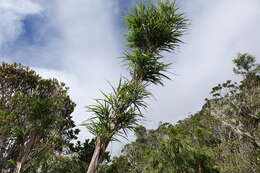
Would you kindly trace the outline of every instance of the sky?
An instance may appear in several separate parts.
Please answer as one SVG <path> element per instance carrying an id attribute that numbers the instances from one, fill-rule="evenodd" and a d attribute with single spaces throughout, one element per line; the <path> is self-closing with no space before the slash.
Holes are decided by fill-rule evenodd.
<path id="1" fill-rule="evenodd" d="M 108 81 L 116 85 L 121 76 L 127 76 L 128 74 L 118 57 L 122 56 L 124 51 L 126 42 L 124 36 L 126 29 L 123 24 L 123 17 L 139 0 L 30 0 L 0 0 L 0 61 L 13 62 L 19 62 L 32 68 L 45 78 L 55 78 L 66 83 L 70 88 L 70 96 L 77 105 L 72 117 L 78 125 L 91 116 L 86 111 L 86 106 L 94 103 L 93 99 L 102 97 L 100 91 L 109 92 L 111 91 Z M 140 123 L 148 128 L 157 128 L 160 121 L 174 123 L 200 110 L 204 103 L 204 99 L 209 96 L 212 87 L 229 79 L 236 80 L 241 79 L 232 73 L 232 60 L 239 52 L 253 54 L 260 62 L 260 0 L 177 0 L 177 5 L 189 20 L 190 25 L 183 39 L 184 44 L 172 53 L 166 55 L 166 60 L 173 63 L 170 76 L 173 80 L 165 81 L 165 87 L 150 87 L 155 97 L 149 100 L 149 109 L 144 112 L 146 118 Z M 79 126 L 82 131 L 79 136 L 81 140 L 92 137 L 85 128 Z M 112 144 L 109 149 L 113 153 L 118 144 Z M 127 142 L 123 140 L 122 145 Z"/>

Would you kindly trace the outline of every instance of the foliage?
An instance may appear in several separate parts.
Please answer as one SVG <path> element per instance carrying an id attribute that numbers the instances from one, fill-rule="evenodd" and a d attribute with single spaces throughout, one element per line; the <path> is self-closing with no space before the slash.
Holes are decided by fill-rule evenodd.
<path id="1" fill-rule="evenodd" d="M 255 62 L 255 58 L 248 54 L 239 54 L 237 58 L 233 60 L 236 66 L 234 69 L 234 73 L 243 75 L 244 77 L 240 84 L 234 83 L 230 81 L 216 87 L 214 87 L 212 91 L 213 99 L 208 101 L 208 112 L 215 120 L 216 124 L 214 130 L 215 135 L 217 135 L 221 141 L 215 151 L 219 153 L 218 157 L 218 165 L 222 173 L 226 173 L 231 171 L 235 173 L 239 173 L 250 172 L 254 173 L 259 172 L 259 161 L 257 161 L 258 152 L 260 147 L 260 130 L 259 126 L 260 114 L 260 87 L 259 64 Z M 217 129 L 223 128 L 222 132 Z"/>
<path id="2" fill-rule="evenodd" d="M 162 78 L 171 79 L 166 75 L 164 74 L 168 69 L 170 65 L 171 64 L 167 64 L 160 61 L 163 57 L 160 54 L 156 53 L 144 53 L 140 50 L 135 50 L 130 53 L 126 53 L 124 58 L 123 59 L 126 63 L 127 64 L 130 71 L 130 73 L 134 79 L 142 80 L 149 83 L 158 84 L 163 85 Z"/>
<path id="3" fill-rule="evenodd" d="M 113 88 L 113 93 L 107 94 L 103 93 L 105 99 L 96 99 L 97 105 L 91 105 L 87 107 L 89 111 L 94 113 L 95 116 L 88 121 L 82 125 L 86 125 L 89 131 L 96 136 L 98 136 L 103 140 L 110 140 L 115 134 L 118 129 L 122 129 L 124 134 L 127 130 L 131 129 L 138 123 L 138 117 L 142 117 L 142 115 L 139 107 L 146 107 L 144 99 L 149 97 L 150 93 L 146 90 L 145 86 L 138 83 L 128 82 L 130 81 L 123 81 L 121 79 L 117 87 L 118 88 Z M 111 126 L 110 122 L 115 122 L 113 123 L 117 125 L 114 127 Z M 120 132 L 116 135 L 122 135 L 122 132 Z"/>
<path id="4" fill-rule="evenodd" d="M 213 166 L 213 153 L 209 146 L 204 143 L 198 141 L 207 134 L 203 129 L 194 126 L 188 130 L 181 124 L 174 126 L 168 124 L 161 124 L 158 129 L 154 130 L 147 130 L 143 127 L 139 127 L 137 134 L 138 137 L 135 142 L 125 146 L 122 151 L 122 155 L 114 159 L 112 163 L 108 168 L 106 167 L 104 168 L 102 173 L 112 173 L 115 169 L 119 173 L 128 172 L 134 173 L 139 172 L 148 173 L 157 173 L 161 172 L 170 173 L 183 173 L 181 172 L 197 173 L 199 170 L 210 173 L 217 173 L 217 169 Z M 188 131 L 192 133 L 192 135 L 188 135 Z M 140 135 L 140 128 L 143 129 Z M 126 169 L 116 169 L 117 167 Z M 189 121 L 189 123 L 194 123 L 193 121 Z"/>
<path id="5" fill-rule="evenodd" d="M 77 141 L 77 143 L 73 145 L 70 145 L 70 150 L 72 153 L 76 153 L 78 159 L 82 161 L 83 162 L 88 165 L 90 163 L 91 159 L 92 156 L 95 148 L 95 143 L 96 141 L 94 139 L 90 140 L 86 139 L 84 143 L 82 143 L 79 141 Z M 109 152 L 105 152 L 103 158 L 102 162 L 109 162 L 110 160 L 110 156 Z"/>
<path id="6" fill-rule="evenodd" d="M 237 57 L 233 61 L 236 67 L 233 68 L 234 73 L 237 74 L 247 75 L 250 74 L 256 74 L 260 72 L 260 64 L 256 64 L 255 59 L 255 57 L 249 54 L 245 53 L 243 54 L 239 53 Z"/>
<path id="7" fill-rule="evenodd" d="M 68 89 L 64 84 L 59 82 L 55 79 L 43 79 L 32 70 L 19 64 L 10 64 L 2 63 L 0 66 L 0 128 L 0 169 L 4 169 L 11 173 L 17 163 L 22 163 L 22 168 L 26 168 L 34 158 L 46 150 L 52 149 L 51 151 L 59 152 L 70 140 L 76 138 L 77 130 L 72 129 L 75 127 L 70 115 L 73 112 L 75 105 L 70 99 L 67 93 Z"/>
<path id="8" fill-rule="evenodd" d="M 53 151 L 47 151 L 41 155 L 39 155 L 31 162 L 29 167 L 22 172 L 25 173 L 35 173 L 33 172 L 42 173 L 61 173 L 65 172 L 76 173 L 82 173 L 86 172 L 95 148 L 95 142 L 92 138 L 92 140 L 86 140 L 82 143 L 83 142 L 78 141 L 75 143 L 71 143 L 69 144 L 65 147 L 64 148 L 62 153 L 53 153 Z M 104 161 L 109 161 L 110 157 L 108 152 L 106 152 L 104 156 Z"/>
<path id="9" fill-rule="evenodd" d="M 145 3 L 141 2 L 142 3 L 137 4 L 134 11 L 129 13 L 125 18 L 128 29 L 127 39 L 129 43 L 129 47 L 135 49 L 139 49 L 143 52 L 148 53 L 157 53 L 162 50 L 167 51 L 173 50 L 182 42 L 180 38 L 185 30 L 187 25 L 187 20 L 182 13 L 179 13 L 178 9 L 175 4 L 175 2 L 167 1 L 157 1 L 157 5 L 155 5 L 150 2 Z"/>

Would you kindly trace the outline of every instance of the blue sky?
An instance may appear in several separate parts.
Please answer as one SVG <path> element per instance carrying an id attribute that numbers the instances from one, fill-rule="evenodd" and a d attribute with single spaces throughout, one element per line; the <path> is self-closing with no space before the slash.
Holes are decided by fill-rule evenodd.
<path id="1" fill-rule="evenodd" d="M 49 17 L 48 15 L 52 14 L 52 8 L 49 9 L 50 5 L 44 5 L 50 2 L 50 0 L 45 2 L 38 0 L 38 4 L 42 4 L 41 5 L 46 8 L 40 13 L 34 14 L 30 14 L 23 17 L 20 21 L 22 25 L 22 30 L 18 36 L 12 42 L 5 45 L 0 54 L 1 57 L 11 57 L 10 60 L 13 61 L 18 61 L 22 63 L 30 66 L 48 68 L 61 68 L 56 64 L 50 63 L 49 58 L 52 57 L 47 57 L 35 56 L 32 58 L 29 57 L 23 58 L 19 56 L 26 56 L 30 54 L 30 47 L 37 47 L 40 49 L 46 47 L 50 42 L 50 38 L 60 38 L 59 27 L 53 25 L 49 25 Z M 126 29 L 124 25 L 123 17 L 127 14 L 128 10 L 131 9 L 138 0 L 127 1 L 123 0 L 116 0 L 113 7 L 110 9 L 116 8 L 113 17 L 112 23 L 116 29 L 114 32 L 117 34 L 117 38 L 121 44 L 123 50 L 125 41 L 123 34 L 124 35 Z M 36 2 L 34 1 L 27 1 L 30 2 Z M 19 51 L 13 51 L 17 49 Z"/>
<path id="2" fill-rule="evenodd" d="M 37 0 L 0 0 L 0 60 L 11 62 L 20 62 L 29 66 L 46 78 L 53 77 L 65 82 L 70 88 L 70 95 L 77 104 L 73 117 L 77 125 L 91 116 L 85 112 L 85 106 L 93 103 L 93 98 L 101 97 L 99 90 L 110 92 L 111 89 L 106 81 L 116 84 L 121 76 L 128 74 L 117 57 L 122 56 L 125 43 L 124 34 L 125 30 L 122 17 L 134 5 L 137 0 Z M 159 121 L 174 123 L 199 110 L 202 106 L 212 87 L 229 79 L 238 80 L 240 79 L 232 74 L 232 59 L 240 52 L 247 52 L 256 56 L 259 63 L 260 53 L 260 34 L 260 0 L 177 0 L 177 4 L 190 20 L 191 25 L 183 39 L 185 43 L 174 52 L 167 55 L 167 61 L 173 62 L 171 72 L 175 73 L 170 81 L 165 81 L 165 87 L 151 87 L 156 99 L 149 100 L 150 108 L 145 113 L 145 119 L 142 123 L 149 128 L 157 128 Z M 80 138 L 83 139 L 91 135 L 82 127 Z"/>

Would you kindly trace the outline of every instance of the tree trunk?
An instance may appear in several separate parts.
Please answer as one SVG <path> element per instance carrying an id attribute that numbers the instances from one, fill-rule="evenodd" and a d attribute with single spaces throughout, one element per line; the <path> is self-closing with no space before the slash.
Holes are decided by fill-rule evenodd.
<path id="1" fill-rule="evenodd" d="M 24 163 L 27 159 L 27 158 L 32 150 L 35 144 L 38 140 L 39 139 L 36 133 L 37 132 L 32 132 L 30 139 L 27 144 L 26 143 L 23 149 L 22 147 L 22 151 L 21 149 L 19 156 L 17 160 L 16 167 L 14 171 L 14 173 L 20 173 L 22 167 Z"/>
<path id="2" fill-rule="evenodd" d="M 101 141 L 99 137 L 97 137 L 97 139 L 94 153 L 93 154 L 91 161 L 88 168 L 87 173 L 98 173 L 98 168 L 99 164 L 102 160 L 103 159 L 103 155 L 110 141 L 111 140 L 105 141 Z M 132 101 L 122 102 L 118 109 L 125 110 L 132 104 Z M 118 125 L 113 122 L 110 122 L 109 126 L 111 130 L 115 133 L 114 134 L 120 130 L 116 125 Z M 131 81 L 132 82 L 136 84 L 140 83 L 142 80 L 142 76 L 140 76 L 134 75 Z M 116 117 L 116 111 L 112 113 L 111 117 Z M 113 136 L 112 134 L 111 138 Z"/>
<path id="3" fill-rule="evenodd" d="M 98 168 L 99 164 L 102 160 L 102 157 L 107 147 L 108 143 L 102 143 L 99 137 L 97 137 L 96 145 L 95 146 L 95 150 L 92 157 L 91 161 L 88 168 L 87 173 L 98 173 Z"/>
<path id="4" fill-rule="evenodd" d="M 16 165 L 16 169 L 15 167 L 14 173 L 20 173 L 22 165 L 22 162 L 17 162 Z"/>

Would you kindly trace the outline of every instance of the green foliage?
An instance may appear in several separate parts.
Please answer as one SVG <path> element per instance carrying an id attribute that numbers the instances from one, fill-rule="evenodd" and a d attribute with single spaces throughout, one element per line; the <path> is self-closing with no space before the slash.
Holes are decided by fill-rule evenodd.
<path id="1" fill-rule="evenodd" d="M 112 161 L 111 165 L 107 165 L 105 164 L 101 165 L 100 169 L 100 173 L 121 173 L 122 171 L 131 173 L 132 167 L 131 169 L 131 165 L 126 157 L 122 156 L 121 156 L 117 158 Z"/>
<path id="2" fill-rule="evenodd" d="M 163 85 L 162 79 L 164 78 L 169 79 L 169 77 L 164 74 L 168 69 L 170 65 L 171 64 L 167 64 L 160 61 L 159 60 L 163 58 L 162 56 L 156 53 L 143 53 L 142 51 L 138 50 L 134 50 L 131 54 L 127 53 L 123 59 L 125 61 L 126 61 L 129 68 L 130 72 L 134 79 L 136 79 L 144 81 L 148 83 L 152 83 L 156 85 L 158 84 Z"/>
<path id="3" fill-rule="evenodd" d="M 220 119 L 228 126 L 234 129 L 236 133 L 242 136 L 254 141 L 255 145 L 259 145 L 257 141 L 258 126 L 260 106 L 260 93 L 259 95 L 260 87 L 260 77 L 255 71 L 254 67 L 260 64 L 255 63 L 255 59 L 251 56 L 247 56 L 247 54 L 243 54 L 234 60 L 236 67 L 234 68 L 246 71 L 246 73 L 238 73 L 246 76 L 246 78 L 242 80 L 240 84 L 230 82 L 230 80 L 213 88 L 211 93 L 214 99 L 210 102 L 215 106 L 211 110 L 212 114 L 216 115 L 216 118 Z M 244 64 L 242 68 L 240 63 Z M 222 109 L 218 109 L 221 105 Z M 220 118 L 218 114 L 222 114 Z"/>
<path id="4" fill-rule="evenodd" d="M 234 73 L 236 74 L 240 74 L 245 75 L 250 73 L 255 74 L 260 72 L 260 64 L 257 64 L 254 56 L 251 55 L 246 53 L 243 54 L 239 53 L 237 57 L 233 61 L 236 67 L 234 68 L 233 69 Z"/>
<path id="5" fill-rule="evenodd" d="M 91 133 L 97 136 L 106 141 L 110 139 L 115 135 L 120 135 L 125 134 L 127 130 L 131 130 L 138 123 L 139 119 L 142 115 L 140 109 L 141 108 L 146 108 L 146 103 L 145 105 L 144 99 L 149 98 L 150 94 L 146 89 L 144 85 L 130 81 L 122 81 L 121 79 L 117 87 L 118 88 L 113 88 L 113 92 L 108 94 L 103 93 L 105 99 L 96 99 L 96 105 L 91 105 L 87 107 L 89 112 L 93 112 L 95 116 L 93 117 L 85 123 L 83 123 L 88 129 Z M 122 131 L 118 130 L 122 129 Z"/>
<path id="6" fill-rule="evenodd" d="M 52 154 L 50 151 L 40 157 L 38 157 L 31 162 L 29 167 L 25 168 L 22 172 L 23 173 L 62 173 L 66 172 L 75 173 L 82 173 L 86 172 L 88 164 L 84 162 L 83 162 L 75 156 L 70 156 L 70 157 L 62 155 L 56 154 L 57 155 Z"/>
<path id="7" fill-rule="evenodd" d="M 234 59 L 235 66 L 234 73 L 243 75 L 244 77 L 240 84 L 234 83 L 228 81 L 213 88 L 212 93 L 213 99 L 208 101 L 207 111 L 215 125 L 213 126 L 212 130 L 215 136 L 218 136 L 221 142 L 215 147 L 216 153 L 220 153 L 216 156 L 217 160 L 217 164 L 222 173 L 226 173 L 230 172 L 239 173 L 250 172 L 254 173 L 259 172 L 257 157 L 260 146 L 259 116 L 260 108 L 260 77 L 257 68 L 260 65 L 255 62 L 255 58 L 253 56 L 246 54 L 239 54 L 238 58 Z M 221 131 L 217 129 L 222 129 Z"/>
<path id="8" fill-rule="evenodd" d="M 179 13 L 177 8 L 174 2 L 166 1 L 157 1 L 157 6 L 149 2 L 145 4 L 142 2 L 137 4 L 134 11 L 129 13 L 125 18 L 128 29 L 128 33 L 126 36 L 129 43 L 129 48 L 140 49 L 144 53 L 157 53 L 162 50 L 167 51 L 173 50 L 182 42 L 180 38 L 183 34 L 187 26 L 187 20 L 182 13 Z"/>
<path id="9" fill-rule="evenodd" d="M 12 172 L 17 161 L 18 162 L 22 162 L 22 168 L 26 168 L 38 156 L 42 154 L 46 151 L 58 152 L 71 140 L 76 138 L 78 131 L 73 129 L 75 125 L 70 115 L 73 112 L 75 105 L 70 99 L 67 93 L 68 91 L 64 84 L 59 82 L 55 79 L 43 79 L 32 70 L 19 64 L 12 64 L 2 63 L 0 66 L 0 128 L 0 169 L 8 169 Z"/>
<path id="10" fill-rule="evenodd" d="M 76 154 L 78 158 L 78 159 L 86 163 L 87 164 L 89 164 L 91 160 L 91 158 L 95 148 L 95 141 L 94 139 L 90 140 L 86 139 L 84 143 L 82 143 L 79 141 L 78 140 L 76 144 L 72 144 L 69 146 L 69 150 L 73 153 L 77 153 Z M 109 151 L 104 154 L 104 158 L 103 161 L 109 161 L 110 159 Z"/>
<path id="11" fill-rule="evenodd" d="M 43 152 L 30 162 L 30 166 L 29 166 L 25 169 L 24 169 L 22 173 L 62 173 L 66 172 L 75 173 L 84 173 L 86 172 L 95 148 L 95 140 L 93 139 L 91 140 L 86 140 L 82 143 L 83 142 L 78 141 L 74 144 L 75 143 L 71 143 L 65 147 L 64 147 L 62 152 L 61 153 L 57 153 L 49 148 L 44 152 Z M 108 162 L 110 159 L 109 153 L 107 151 L 104 155 L 104 161 Z"/>
<path id="12" fill-rule="evenodd" d="M 195 120 L 186 120 L 190 124 L 195 122 L 196 126 L 186 128 L 185 124 L 181 123 L 175 126 L 164 124 L 160 125 L 158 129 L 148 131 L 143 127 L 139 127 L 136 132 L 138 137 L 135 142 L 125 146 L 122 151 L 122 155 L 113 159 L 111 166 L 103 166 L 102 173 L 112 173 L 114 169 L 118 173 L 122 173 L 126 171 L 132 173 L 138 172 L 149 173 L 158 173 L 162 172 L 167 173 L 180 173 L 184 172 L 195 173 L 202 171 L 209 173 L 216 173 L 218 172 L 214 165 L 214 158 L 213 151 L 206 143 L 202 141 L 208 134 L 207 130 L 197 127 L 200 126 Z M 117 169 L 119 168 L 125 168 L 123 169 Z"/>
<path id="13" fill-rule="evenodd" d="M 129 48 L 124 57 L 122 57 L 128 66 L 133 79 L 137 81 L 142 81 L 144 82 L 163 85 L 162 78 L 170 79 L 165 73 L 168 69 L 170 65 L 160 60 L 164 57 L 159 53 L 162 51 L 172 51 L 182 42 L 180 39 L 186 29 L 187 24 L 187 20 L 182 13 L 179 13 L 177 8 L 174 2 L 166 1 L 157 1 L 157 6 L 152 3 L 148 2 L 146 4 L 142 2 L 136 5 L 135 10 L 127 15 L 125 19 L 126 21 L 126 25 L 128 28 L 128 33 L 126 36 L 129 43 L 128 48 Z"/>

